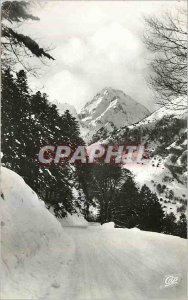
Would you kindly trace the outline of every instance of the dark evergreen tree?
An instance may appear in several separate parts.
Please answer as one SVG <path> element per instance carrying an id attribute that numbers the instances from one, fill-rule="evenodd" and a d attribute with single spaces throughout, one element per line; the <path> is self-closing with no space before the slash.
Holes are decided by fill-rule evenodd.
<path id="1" fill-rule="evenodd" d="M 174 214 L 174 213 L 171 212 L 170 214 L 166 214 L 163 219 L 163 225 L 162 232 L 164 232 L 166 234 L 173 235 L 175 234 L 176 226 L 176 218 Z"/>
<path id="2" fill-rule="evenodd" d="M 150 231 L 161 232 L 162 228 L 163 218 L 164 215 L 163 210 L 156 194 L 151 192 L 151 190 L 145 185 L 143 185 L 139 194 L 139 225 L 138 227 L 143 230 Z"/>
<path id="3" fill-rule="evenodd" d="M 174 233 L 176 233 L 174 234 L 183 238 L 187 239 L 187 219 L 185 214 L 183 213 L 182 213 L 178 222 L 177 221 L 177 225 Z"/>
<path id="4" fill-rule="evenodd" d="M 2 121 L 2 148 L 4 152 L 4 160 L 8 161 L 8 157 L 10 157 L 14 156 L 14 150 L 12 146 L 13 145 L 9 145 L 9 140 L 14 141 L 14 143 L 16 143 L 15 139 L 16 129 L 16 125 L 15 120 L 17 107 L 15 98 L 18 93 L 18 91 L 16 86 L 14 82 L 13 75 L 10 73 L 10 69 L 8 69 L 3 72 L 2 77 L 2 87 L 1 100 L 2 107 L 1 105 Z"/>
<path id="5" fill-rule="evenodd" d="M 70 114 L 69 110 L 66 110 L 64 114 L 62 115 L 61 126 L 63 126 L 63 128 L 66 128 L 65 134 L 65 138 L 67 142 L 67 144 L 71 144 L 70 143 L 75 146 L 80 145 L 84 145 L 84 143 L 82 139 L 77 137 L 81 136 L 80 135 L 80 132 L 78 123 L 74 117 Z"/>
<path id="6" fill-rule="evenodd" d="M 94 204 L 93 203 L 94 192 L 92 188 L 93 186 L 92 167 L 92 166 L 86 163 L 87 164 L 81 164 L 76 166 L 76 174 L 78 178 L 78 188 L 82 190 L 85 196 L 84 207 L 84 212 L 83 212 L 86 219 L 87 220 L 89 220 L 89 211 L 90 205 Z"/>
<path id="7" fill-rule="evenodd" d="M 22 176 L 28 185 L 37 192 L 40 197 L 49 205 L 54 206 L 57 214 L 64 215 L 67 211 L 71 212 L 74 210 L 72 201 L 73 201 L 72 189 L 77 178 L 75 174 L 75 170 L 71 166 L 69 162 L 63 165 L 51 165 L 47 168 L 39 164 L 38 159 L 38 153 L 41 147 L 51 144 L 52 145 L 61 144 L 65 145 L 70 144 L 76 145 L 83 142 L 79 135 L 79 130 L 77 121 L 67 112 L 61 116 L 58 114 L 57 107 L 49 103 L 46 94 L 37 93 L 32 95 L 28 87 L 26 74 L 23 70 L 18 72 L 15 77 L 11 73 L 9 68 L 3 72 L 2 81 L 2 140 L 3 162 L 6 166 L 15 171 Z"/>
<path id="8" fill-rule="evenodd" d="M 163 232 L 166 234 L 178 236 L 183 238 L 187 238 L 187 219 L 185 214 L 183 212 L 181 215 L 178 221 L 173 213 L 170 213 L 165 216 L 163 220 L 163 228 L 162 232 Z"/>
<path id="9" fill-rule="evenodd" d="M 139 210 L 139 204 L 138 197 L 139 199 L 138 189 L 131 175 L 132 174 L 127 174 L 127 177 L 121 189 L 117 194 L 116 198 L 114 202 L 114 218 L 115 226 L 118 227 L 123 227 L 130 228 L 135 227 L 139 225 L 139 220 L 138 216 Z"/>

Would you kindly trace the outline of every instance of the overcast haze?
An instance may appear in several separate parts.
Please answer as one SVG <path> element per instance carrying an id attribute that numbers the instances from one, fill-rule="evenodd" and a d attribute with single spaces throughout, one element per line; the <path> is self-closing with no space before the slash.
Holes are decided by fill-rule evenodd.
<path id="1" fill-rule="evenodd" d="M 50 100 L 57 100 L 61 102 L 66 102 L 74 105 L 79 112 L 85 103 L 93 98 L 93 96 L 103 88 L 109 86 L 116 89 L 120 89 L 151 110 L 153 110 L 154 106 L 151 93 L 146 84 L 145 77 L 148 71 L 147 65 L 149 57 L 147 52 L 142 42 L 142 38 L 144 30 L 143 16 L 151 14 L 158 15 L 167 10 L 173 10 L 182 3 L 174 1 L 107 1 L 103 2 L 97 1 L 48 1 L 39 6 L 35 6 L 34 13 L 40 18 L 39 22 L 30 22 L 24 25 L 23 31 L 30 34 L 39 41 L 41 45 L 53 46 L 51 53 L 56 60 L 49 63 L 49 68 L 44 68 L 42 77 L 38 80 L 33 78 L 32 83 L 33 88 L 38 88 L 49 95 Z"/>

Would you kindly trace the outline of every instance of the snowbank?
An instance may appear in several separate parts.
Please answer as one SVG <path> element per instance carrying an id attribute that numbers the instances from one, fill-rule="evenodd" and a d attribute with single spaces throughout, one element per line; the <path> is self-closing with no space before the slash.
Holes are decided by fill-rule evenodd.
<path id="1" fill-rule="evenodd" d="M 86 227 L 88 226 L 88 222 L 86 221 L 82 215 L 78 214 L 76 214 L 76 213 L 72 215 L 68 213 L 67 212 L 67 216 L 65 218 L 59 219 L 58 219 L 62 226 L 65 227 L 73 226 Z"/>
<path id="2" fill-rule="evenodd" d="M 115 226 L 114 222 L 107 222 L 109 223 L 104 223 L 102 226 L 103 229 L 115 229 L 115 227 L 113 226 Z"/>
<path id="3" fill-rule="evenodd" d="M 3 272 L 1 295 L 1 299 L 37 299 L 43 297 L 47 297 L 49 289 L 56 289 L 66 282 L 67 263 L 72 256 L 73 250 L 73 246 L 71 240 L 64 232 L 60 224 L 51 213 L 47 210 L 34 192 L 26 184 L 22 178 L 12 171 L 2 167 L 2 185 L 0 206 L 2 217 L 1 216 L 2 262 L 2 274 Z"/>
<path id="4" fill-rule="evenodd" d="M 104 223 L 101 227 L 102 229 L 106 229 L 111 230 L 115 229 L 117 233 L 117 229 L 118 229 L 122 230 L 120 229 L 127 230 L 134 232 L 139 232 L 140 230 L 140 229 L 136 227 L 132 228 L 128 229 L 130 228 L 115 228 L 115 223 L 113 222 L 107 222 L 109 223 Z"/>

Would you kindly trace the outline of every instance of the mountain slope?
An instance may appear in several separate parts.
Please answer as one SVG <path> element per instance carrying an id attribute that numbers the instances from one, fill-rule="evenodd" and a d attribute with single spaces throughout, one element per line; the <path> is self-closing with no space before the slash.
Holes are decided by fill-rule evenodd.
<path id="1" fill-rule="evenodd" d="M 181 212 L 185 212 L 187 203 L 186 198 L 187 158 L 187 126 L 185 110 L 175 110 L 171 108 L 162 107 L 148 117 L 133 125 L 121 127 L 120 129 L 115 130 L 102 142 L 113 144 L 113 143 L 121 145 L 132 143 L 145 145 L 150 155 L 149 160 L 144 160 L 142 164 L 135 164 L 125 165 L 125 167 L 131 170 L 135 176 L 136 182 L 141 186 L 146 183 L 154 193 L 155 191 L 161 200 L 165 213 L 174 212 L 178 218 Z"/>
<path id="2" fill-rule="evenodd" d="M 102 128 L 104 128 L 109 132 L 113 131 L 115 127 L 116 128 L 120 128 L 122 126 L 133 124 L 141 120 L 146 117 L 150 114 L 148 110 L 142 105 L 138 103 L 130 97 L 120 90 L 116 90 L 111 88 L 104 88 L 101 92 L 96 95 L 91 101 L 86 104 L 79 115 L 80 121 L 81 119 L 81 124 L 85 132 L 84 133 L 86 140 L 90 140 L 95 133 Z"/>
<path id="3" fill-rule="evenodd" d="M 147 117 L 137 123 L 132 125 L 133 126 L 129 126 L 129 128 L 138 127 L 140 127 L 146 125 L 148 126 L 150 124 L 151 126 L 155 125 L 155 123 L 165 117 L 170 116 L 173 118 L 179 119 L 183 119 L 186 118 L 186 113 L 185 109 L 186 105 L 186 99 L 185 99 L 181 98 L 183 99 L 178 99 L 175 101 L 165 106 L 163 106 L 154 112 L 152 113 Z M 178 102 L 181 101 L 181 105 L 178 109 L 178 104 L 176 104 L 176 102 L 180 103 Z"/>

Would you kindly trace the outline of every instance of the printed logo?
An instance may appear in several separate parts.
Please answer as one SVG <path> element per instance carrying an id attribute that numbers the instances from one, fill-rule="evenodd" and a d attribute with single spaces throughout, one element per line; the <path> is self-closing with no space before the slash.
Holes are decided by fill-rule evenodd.
<path id="1" fill-rule="evenodd" d="M 176 274 L 174 275 L 166 275 L 162 284 L 161 287 L 162 288 L 172 287 L 177 285 L 179 284 L 181 279 L 181 275 L 180 274 Z"/>

